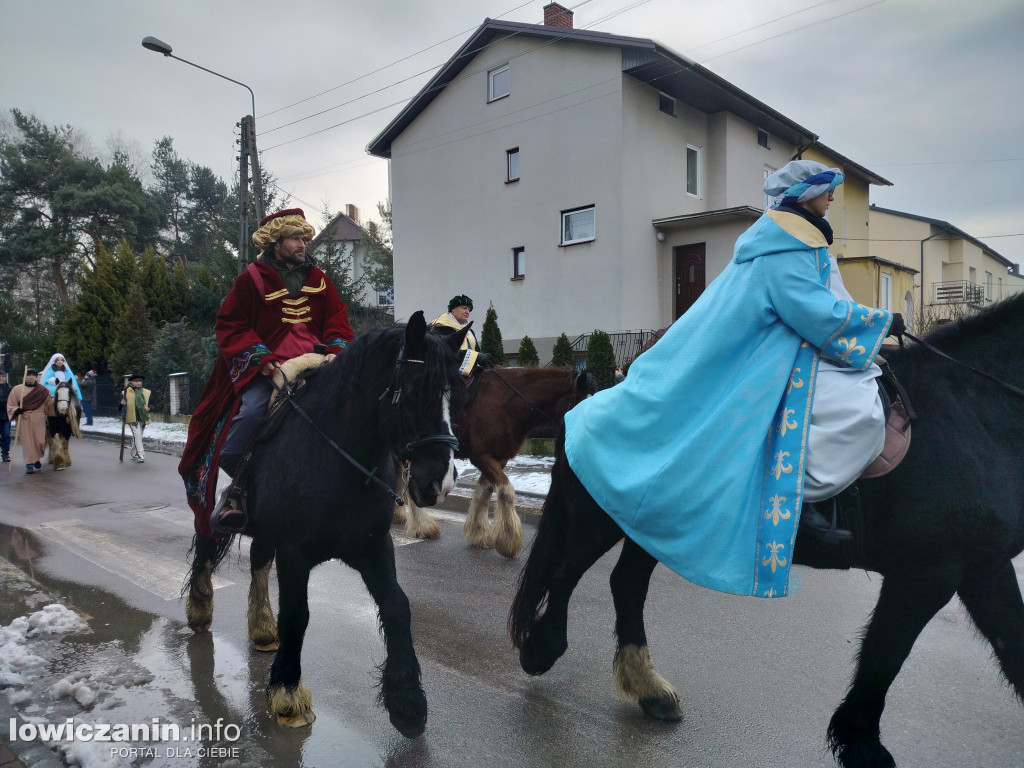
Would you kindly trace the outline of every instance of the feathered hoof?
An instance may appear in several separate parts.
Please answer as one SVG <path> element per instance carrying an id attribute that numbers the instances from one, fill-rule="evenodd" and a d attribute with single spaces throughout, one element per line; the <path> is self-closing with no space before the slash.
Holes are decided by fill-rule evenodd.
<path id="1" fill-rule="evenodd" d="M 431 518 L 429 518 L 418 526 L 411 526 L 407 525 L 406 533 L 409 537 L 418 539 L 429 540 L 439 539 L 441 534 L 440 528 L 436 521 Z"/>
<path id="2" fill-rule="evenodd" d="M 390 722 L 400 734 L 407 738 L 412 739 L 421 736 L 425 731 L 428 714 L 428 708 L 425 695 L 420 688 L 406 691 L 401 698 L 386 696 L 385 706 L 388 711 Z"/>
<path id="3" fill-rule="evenodd" d="M 521 529 L 517 527 L 512 530 L 503 530 L 494 538 L 494 550 L 506 558 L 513 558 L 518 554 L 522 546 L 522 542 Z"/>
<path id="4" fill-rule="evenodd" d="M 186 617 L 188 625 L 193 632 L 198 633 L 202 633 L 207 632 L 212 624 L 212 606 L 206 607 L 198 607 L 193 600 L 189 599 L 186 605 Z"/>
<path id="5" fill-rule="evenodd" d="M 253 649 L 260 652 L 276 652 L 279 648 L 281 644 L 277 640 L 266 643 L 262 643 L 253 642 Z"/>
<path id="6" fill-rule="evenodd" d="M 561 643 L 559 647 L 545 653 L 540 643 L 536 642 L 536 634 L 531 634 L 525 640 L 520 650 L 520 665 L 524 672 L 532 676 L 539 676 L 550 670 L 567 649 L 567 642 Z"/>
<path id="7" fill-rule="evenodd" d="M 307 727 L 315 721 L 316 716 L 312 708 L 312 692 L 300 681 L 293 690 L 289 691 L 284 685 L 277 685 L 268 689 L 267 695 L 268 705 L 271 711 L 276 717 L 279 723 L 295 728 Z"/>
<path id="8" fill-rule="evenodd" d="M 55 471 L 61 471 L 65 469 L 66 467 L 62 465 L 60 466 L 56 466 L 54 467 Z"/>
<path id="9" fill-rule="evenodd" d="M 684 716 L 677 699 L 674 697 L 647 697 L 639 700 L 639 705 L 647 716 L 657 720 L 668 722 L 677 722 L 682 720 Z"/>

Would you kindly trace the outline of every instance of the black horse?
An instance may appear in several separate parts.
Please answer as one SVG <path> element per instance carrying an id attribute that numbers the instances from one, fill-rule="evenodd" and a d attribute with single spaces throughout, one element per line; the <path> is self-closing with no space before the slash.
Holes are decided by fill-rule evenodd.
<path id="1" fill-rule="evenodd" d="M 830 721 L 826 740 L 837 761 L 847 768 L 888 768 L 896 764 L 880 739 L 880 721 L 889 689 L 925 625 L 956 593 L 993 650 L 1006 679 L 1024 703 L 1024 606 L 1011 559 L 1024 549 L 1024 300 L 1024 293 L 928 334 L 925 340 L 948 356 L 1001 380 L 997 382 L 918 345 L 886 354 L 918 413 L 910 449 L 902 463 L 888 476 L 859 483 L 864 520 L 857 547 L 837 552 L 800 531 L 795 545 L 793 561 L 821 568 L 864 568 L 884 575 L 879 601 L 864 634 L 852 686 Z M 586 491 L 565 459 L 563 432 L 541 521 L 509 616 L 509 631 L 525 672 L 536 675 L 546 672 L 567 649 L 566 625 L 568 600 L 582 575 L 624 535 Z M 676 721 L 682 717 L 677 690 L 655 671 L 647 646 L 642 610 L 656 560 L 627 537 L 610 580 L 616 614 L 617 649 L 614 664 L 617 687 L 654 718 Z"/>
<path id="2" fill-rule="evenodd" d="M 427 333 L 422 311 L 402 325 L 363 334 L 303 387 L 299 406 L 310 420 L 288 406 L 273 438 L 255 449 L 246 486 L 249 521 L 245 534 L 252 537 L 248 625 L 250 638 L 259 650 L 277 650 L 267 690 L 268 705 L 282 723 L 299 727 L 313 722 L 312 694 L 301 681 L 301 650 L 308 621 L 307 584 L 312 567 L 336 557 L 358 571 L 377 605 L 387 656 L 381 667 L 380 698 L 394 726 L 407 737 L 423 733 L 428 712 L 411 635 L 409 601 L 398 583 L 390 528 L 395 501 L 390 490 L 394 486 L 393 453 L 409 459 L 409 492 L 419 506 L 432 506 L 454 486 L 454 441 L 449 414 L 464 392 L 453 356 L 465 333 L 445 339 Z M 213 616 L 212 572 L 226 553 L 230 540 L 195 535 L 194 558 L 185 587 L 188 593 L 186 614 L 190 627 L 197 632 L 208 630 Z M 276 555 L 279 587 L 279 616 L 275 624 L 267 587 L 270 566 Z M 371 479 L 355 464 L 377 472 Z"/>

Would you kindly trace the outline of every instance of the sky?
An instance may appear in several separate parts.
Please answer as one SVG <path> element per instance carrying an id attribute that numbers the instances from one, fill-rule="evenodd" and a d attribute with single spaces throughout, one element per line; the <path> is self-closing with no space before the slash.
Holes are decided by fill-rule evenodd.
<path id="1" fill-rule="evenodd" d="M 354 203 L 365 222 L 389 196 L 387 162 L 367 155 L 366 146 L 487 17 L 539 24 L 547 0 L 378 0 L 358 3 L 347 0 L 176 0 L 172 3 L 143 0 L 0 0 L 0 114 L 17 107 L 50 125 L 69 124 L 82 132 L 95 155 L 107 158 L 114 143 L 132 150 L 145 168 L 156 139 L 170 135 L 181 157 L 211 168 L 226 181 L 237 173 L 236 122 L 252 110 L 250 93 L 241 86 L 141 47 L 142 37 L 153 36 L 171 45 L 174 55 L 248 85 L 254 93 L 258 145 L 264 166 L 317 226 L 324 208 L 337 212 Z M 951 222 L 1015 263 L 1024 263 L 1024 46 L 1020 45 L 1024 6 L 1021 0 L 716 0 L 712 3 L 674 0 L 567 0 L 578 28 L 651 39 L 694 60 L 816 134 L 827 145 L 894 184 L 871 189 L 876 205 Z"/>

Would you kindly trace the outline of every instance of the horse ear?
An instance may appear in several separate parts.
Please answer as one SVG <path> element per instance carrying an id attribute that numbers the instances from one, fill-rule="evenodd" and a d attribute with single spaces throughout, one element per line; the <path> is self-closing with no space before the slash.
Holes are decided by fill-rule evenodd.
<path id="1" fill-rule="evenodd" d="M 410 317 L 406 328 L 405 341 L 406 355 L 411 354 L 415 350 L 419 350 L 422 346 L 424 342 L 426 333 L 426 322 L 424 316 L 424 312 L 421 310 L 416 312 Z"/>
<path id="2" fill-rule="evenodd" d="M 463 343 L 474 322 L 470 321 L 459 331 L 448 337 L 448 343 L 454 351 L 459 351 L 462 347 Z"/>

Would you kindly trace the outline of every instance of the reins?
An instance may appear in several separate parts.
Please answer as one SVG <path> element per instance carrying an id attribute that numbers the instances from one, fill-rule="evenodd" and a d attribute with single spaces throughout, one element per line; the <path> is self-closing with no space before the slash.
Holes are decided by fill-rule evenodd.
<path id="1" fill-rule="evenodd" d="M 1024 389 L 1008 383 L 982 370 L 958 360 L 943 352 L 927 342 L 905 331 L 902 335 L 919 344 L 929 351 L 941 357 L 965 368 L 987 379 L 1024 398 Z"/>
<path id="2" fill-rule="evenodd" d="M 556 421 L 548 414 L 533 403 L 520 391 L 512 384 L 498 373 L 497 369 L 491 368 L 490 371 L 529 406 L 532 409 L 543 416 L 549 422 Z"/>
<path id="3" fill-rule="evenodd" d="M 320 428 L 293 398 L 294 391 L 291 386 L 291 382 L 285 377 L 284 386 L 279 386 L 271 378 L 271 383 L 278 392 L 309 425 L 318 434 L 344 459 L 367 478 L 364 485 L 368 485 L 371 481 L 387 492 L 396 505 L 404 505 L 405 499 L 396 493 L 393 488 L 376 475 L 378 467 L 368 470 Z M 435 443 L 446 443 L 454 451 L 458 451 L 458 439 L 453 435 L 437 434 L 409 441 L 404 447 L 399 456 L 403 461 L 407 460 L 416 449 L 424 445 Z M 378 398 L 378 402 L 382 401 L 390 391 L 394 393 L 390 404 L 397 406 L 401 398 L 400 373 L 403 363 L 415 363 L 425 365 L 425 361 L 404 358 L 405 345 L 403 340 L 395 366 L 395 379 L 392 387 L 386 387 Z"/>

